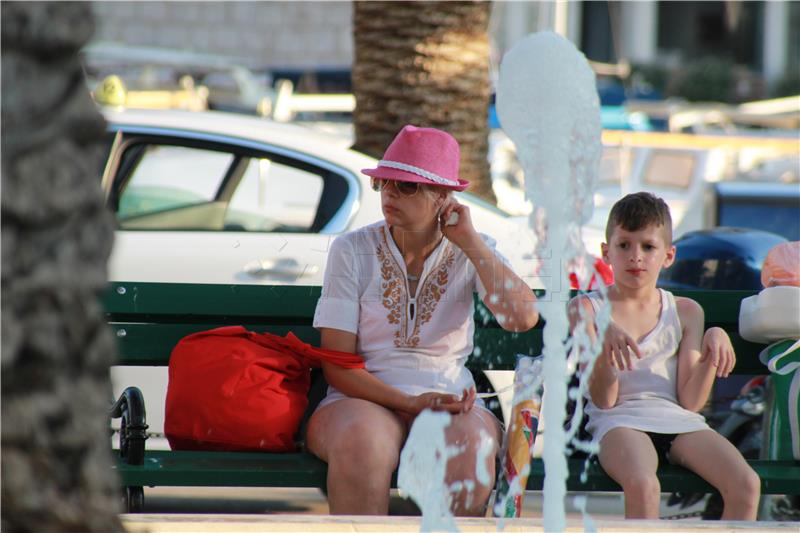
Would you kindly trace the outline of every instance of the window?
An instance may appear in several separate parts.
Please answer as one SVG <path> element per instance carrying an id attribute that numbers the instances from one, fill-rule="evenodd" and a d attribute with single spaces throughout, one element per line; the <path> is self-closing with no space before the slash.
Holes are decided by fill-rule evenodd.
<path id="1" fill-rule="evenodd" d="M 615 185 L 619 186 L 630 174 L 631 170 L 632 154 L 630 148 L 611 146 L 604 146 L 599 171 L 598 183 L 602 186 Z"/>
<path id="2" fill-rule="evenodd" d="M 340 205 L 347 188 L 343 180 L 305 163 L 231 147 L 228 151 L 217 145 L 208 147 L 132 141 L 125 147 L 115 181 L 117 214 L 120 229 L 144 230 L 252 231 L 257 232 L 317 232 L 335 213 Z M 323 206 L 323 191 L 327 199 Z"/>
<path id="3" fill-rule="evenodd" d="M 694 172 L 695 158 L 692 154 L 684 153 L 675 153 L 663 151 L 654 151 L 648 160 L 646 170 L 643 177 L 643 182 L 650 185 L 685 189 L 690 186 Z"/>
<path id="4" fill-rule="evenodd" d="M 153 229 L 177 229 L 181 227 L 200 227 L 212 221 L 202 218 L 214 209 L 214 200 L 233 159 L 233 154 L 179 146 L 149 144 L 130 147 L 126 151 L 126 157 L 133 157 L 137 160 L 130 172 L 127 182 L 120 196 L 117 217 L 122 228 L 139 226 L 143 223 Z"/>
<path id="5" fill-rule="evenodd" d="M 248 158 L 242 179 L 233 196 L 226 217 L 225 224 L 227 229 L 238 227 L 245 231 L 276 231 L 297 232 L 308 231 L 313 224 L 318 208 L 323 189 L 323 180 L 320 175 L 263 158 Z"/>

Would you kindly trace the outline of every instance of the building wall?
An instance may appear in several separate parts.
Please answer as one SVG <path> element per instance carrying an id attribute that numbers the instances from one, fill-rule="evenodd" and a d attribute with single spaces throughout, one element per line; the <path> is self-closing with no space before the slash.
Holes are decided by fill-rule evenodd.
<path id="1" fill-rule="evenodd" d="M 98 25 L 94 41 L 112 41 L 132 45 L 182 49 L 241 58 L 255 67 L 350 67 L 353 57 L 352 28 L 352 6 L 350 1 L 323 1 L 227 2 L 92 2 Z M 495 62 L 522 37 L 530 32 L 562 26 L 561 31 L 580 48 L 582 44 L 581 25 L 600 23 L 586 16 L 586 2 L 562 2 L 511 1 L 494 3 L 490 31 L 495 48 Z M 659 49 L 658 5 L 674 9 L 691 7 L 686 4 L 651 2 L 614 2 L 616 18 L 606 29 L 595 27 L 596 31 L 605 32 L 610 43 L 614 32 L 620 33 L 613 44 L 614 55 L 621 53 L 626 59 L 644 63 L 682 60 L 681 54 L 669 49 Z M 753 66 L 760 69 L 769 81 L 783 76 L 796 54 L 789 44 L 797 41 L 797 30 L 791 28 L 789 21 L 798 8 L 788 2 L 764 2 L 767 11 L 760 37 L 765 41 L 749 45 L 761 49 Z M 682 28 L 687 31 L 699 20 L 692 20 L 682 24 L 673 24 L 659 40 L 676 39 Z M 584 50 L 591 57 L 597 51 Z M 606 2 L 601 2 L 603 8 L 608 9 Z"/>
<path id="2" fill-rule="evenodd" d="M 92 4 L 97 19 L 97 27 L 94 41 L 112 41 L 131 45 L 171 48 L 243 58 L 254 65 L 267 67 L 348 66 L 352 63 L 352 7 L 350 1 L 316 2 L 227 2 L 214 1 L 210 2 L 96 2 Z"/>

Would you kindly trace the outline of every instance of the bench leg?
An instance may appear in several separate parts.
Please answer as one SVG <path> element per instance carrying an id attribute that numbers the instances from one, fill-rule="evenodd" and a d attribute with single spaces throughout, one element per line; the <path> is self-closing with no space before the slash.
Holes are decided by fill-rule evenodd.
<path id="1" fill-rule="evenodd" d="M 148 437 L 146 431 L 148 427 L 146 423 L 146 414 L 143 396 L 140 390 L 136 387 L 128 387 L 112 407 L 110 414 L 111 418 L 121 418 L 121 424 L 119 441 L 120 445 L 120 455 L 127 464 L 134 465 L 142 465 L 145 451 L 145 441 Z"/>
<path id="2" fill-rule="evenodd" d="M 128 387 L 112 407 L 110 413 L 111 418 L 121 418 L 119 442 L 119 451 L 121 459 L 128 465 L 140 466 L 144 464 L 145 442 L 148 437 L 146 431 L 148 427 L 146 423 L 146 414 L 143 396 L 140 390 L 135 387 Z M 144 505 L 144 497 L 143 486 L 124 486 L 122 495 L 123 505 L 127 513 L 135 513 L 142 512 Z"/>

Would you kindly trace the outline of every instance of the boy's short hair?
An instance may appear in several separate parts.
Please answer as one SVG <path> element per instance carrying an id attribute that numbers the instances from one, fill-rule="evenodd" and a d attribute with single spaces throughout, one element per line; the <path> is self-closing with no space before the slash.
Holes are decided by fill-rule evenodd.
<path id="1" fill-rule="evenodd" d="M 651 225 L 659 226 L 664 228 L 665 243 L 668 247 L 672 242 L 672 222 L 668 205 L 660 198 L 648 192 L 637 192 L 625 196 L 614 204 L 609 214 L 605 234 L 607 243 L 609 241 L 614 228 L 618 226 L 627 231 L 637 231 Z"/>

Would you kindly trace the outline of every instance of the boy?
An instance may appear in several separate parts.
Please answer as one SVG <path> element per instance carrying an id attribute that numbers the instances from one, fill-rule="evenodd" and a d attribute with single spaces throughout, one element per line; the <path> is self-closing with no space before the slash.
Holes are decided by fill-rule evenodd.
<path id="1" fill-rule="evenodd" d="M 706 402 L 715 378 L 727 376 L 735 363 L 732 350 L 720 348 L 717 331 L 717 341 L 703 341 L 706 350 L 701 351 L 704 323 L 703 310 L 694 300 L 673 295 L 655 287 L 659 272 L 674 261 L 675 249 L 672 245 L 672 225 L 668 205 L 650 193 L 641 192 L 625 196 L 614 205 L 609 215 L 602 251 L 603 259 L 613 267 L 615 283 L 607 289 L 612 319 L 589 381 L 588 430 L 600 445 L 599 460 L 606 472 L 624 488 L 626 518 L 658 518 L 661 491 L 656 472 L 659 461 L 668 460 L 697 473 L 720 491 L 724 501 L 723 519 L 755 520 L 760 492 L 760 479 L 733 445 L 709 427 L 698 412 Z M 571 326 L 576 326 L 580 306 L 593 319 L 601 302 L 595 292 L 570 301 Z M 589 334 L 595 338 L 594 321 L 590 319 Z"/>

